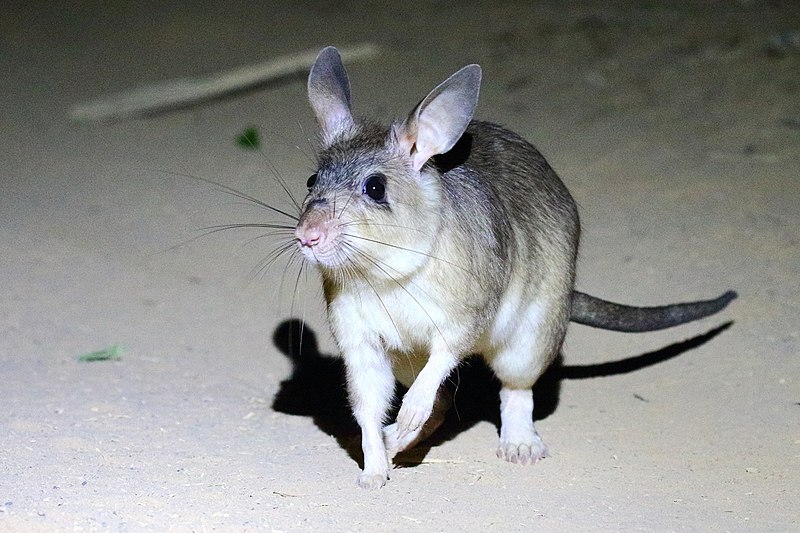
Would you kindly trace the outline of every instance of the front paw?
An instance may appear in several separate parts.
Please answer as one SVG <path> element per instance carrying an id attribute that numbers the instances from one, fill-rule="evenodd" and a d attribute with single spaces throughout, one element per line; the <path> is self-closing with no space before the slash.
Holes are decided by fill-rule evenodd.
<path id="1" fill-rule="evenodd" d="M 398 427 L 396 422 L 383 428 L 383 434 L 384 442 L 389 459 L 393 458 L 400 450 L 400 442 L 398 436 Z"/>
<path id="2" fill-rule="evenodd" d="M 422 428 L 407 433 L 401 437 L 399 430 L 398 423 L 387 426 L 383 429 L 384 437 L 384 441 L 387 451 L 389 457 L 392 458 L 397 454 L 410 448 L 418 441 L 423 430 Z"/>
<path id="3" fill-rule="evenodd" d="M 425 423 L 429 418 L 433 410 L 433 400 L 427 401 L 416 399 L 412 394 L 407 394 L 399 411 L 396 422 L 396 427 L 397 441 L 402 442 L 406 441 L 410 435 L 419 433 Z"/>

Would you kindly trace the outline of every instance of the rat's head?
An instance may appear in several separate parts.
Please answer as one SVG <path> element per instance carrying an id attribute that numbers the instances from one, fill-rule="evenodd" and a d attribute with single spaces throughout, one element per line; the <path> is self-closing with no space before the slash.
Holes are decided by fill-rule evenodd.
<path id="1" fill-rule="evenodd" d="M 439 172 L 427 163 L 432 156 L 449 151 L 463 134 L 470 122 L 477 102 L 481 74 L 480 67 L 472 65 L 463 68 L 437 87 L 413 109 L 406 119 L 386 128 L 354 118 L 351 112 L 349 82 L 338 51 L 331 46 L 321 52 L 311 70 L 308 81 L 309 99 L 320 126 L 322 147 L 317 170 L 307 181 L 309 190 L 295 234 L 300 248 L 306 259 L 318 265 L 326 275 L 351 274 L 380 279 L 402 278 L 421 268 L 428 259 L 442 221 L 441 209 L 443 200 Z"/>

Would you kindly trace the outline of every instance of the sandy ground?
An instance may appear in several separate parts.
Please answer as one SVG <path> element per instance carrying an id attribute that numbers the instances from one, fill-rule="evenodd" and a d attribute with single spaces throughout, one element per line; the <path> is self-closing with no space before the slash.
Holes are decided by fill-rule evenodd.
<path id="1" fill-rule="evenodd" d="M 251 2 L 177 4 L 111 2 L 103 9 L 79 3 L 6 3 L 0 14 L 0 267 L 3 289 L 0 293 L 0 530 L 7 531 L 614 531 L 798 531 L 800 510 L 800 288 L 800 7 L 795 1 L 679 2 L 403 2 L 391 8 L 288 2 L 267 7 Z M 645 335 L 612 334 L 574 325 L 568 337 L 562 361 L 537 390 L 537 424 L 553 456 L 531 468 L 496 460 L 496 387 L 477 363 L 462 368 L 456 415 L 429 445 L 404 457 L 386 488 L 372 493 L 355 487 L 359 453 L 351 446 L 356 433 L 342 393 L 341 367 L 325 323 L 318 278 L 301 276 L 282 262 L 261 273 L 257 267 L 278 243 L 247 232 L 213 235 L 187 243 L 203 226 L 264 220 L 263 214 L 203 184 L 165 172 L 184 173 L 220 181 L 278 205 L 292 207 L 271 173 L 273 165 L 300 197 L 313 166 L 314 125 L 301 76 L 205 105 L 109 124 L 72 123 L 66 112 L 75 103 L 164 79 L 214 72 L 296 51 L 365 41 L 383 46 L 381 57 L 349 66 L 357 112 L 386 119 L 403 114 L 435 84 L 465 63 L 479 62 L 485 75 L 478 117 L 508 124 L 542 149 L 581 205 L 584 234 L 578 287 L 599 295 L 641 305 L 711 297 L 733 287 L 741 297 L 722 314 L 681 328 Z M 117 344 L 126 350 L 119 361 L 78 362 L 80 354 Z M 250 124 L 262 132 L 262 153 L 240 149 L 233 141 Z M 302 355 L 292 352 L 287 320 L 307 320 Z"/>

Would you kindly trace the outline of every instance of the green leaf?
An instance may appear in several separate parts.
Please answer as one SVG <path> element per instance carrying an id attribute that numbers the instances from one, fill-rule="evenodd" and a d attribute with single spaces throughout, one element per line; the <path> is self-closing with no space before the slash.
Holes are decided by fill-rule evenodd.
<path id="1" fill-rule="evenodd" d="M 244 149 L 254 150 L 259 148 L 260 144 L 259 134 L 255 127 L 247 127 L 236 139 L 236 144 L 240 147 Z"/>
<path id="2" fill-rule="evenodd" d="M 82 362 L 92 362 L 99 361 L 116 360 L 120 359 L 125 350 L 119 345 L 111 345 L 113 346 L 100 350 L 83 354 L 77 359 Z"/>

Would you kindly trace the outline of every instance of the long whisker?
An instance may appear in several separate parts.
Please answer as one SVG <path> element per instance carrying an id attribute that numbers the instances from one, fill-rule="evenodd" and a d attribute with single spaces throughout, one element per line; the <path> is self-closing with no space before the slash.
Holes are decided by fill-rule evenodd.
<path id="1" fill-rule="evenodd" d="M 264 150 L 259 148 L 258 151 L 268 165 L 275 179 L 289 198 L 293 205 L 297 208 L 298 212 L 301 210 L 299 203 L 289 189 L 284 178 L 275 165 L 269 158 Z M 301 153 L 310 163 L 315 164 L 314 159 L 302 147 L 295 143 L 290 141 L 288 137 L 282 134 L 272 132 L 285 146 L 292 147 Z M 311 143 L 299 120 L 295 121 L 307 142 Z M 250 147 L 256 148 L 254 145 Z"/>
<path id="2" fill-rule="evenodd" d="M 222 191 L 233 196 L 247 201 L 272 212 L 280 214 L 294 221 L 299 221 L 299 217 L 288 213 L 280 209 L 274 207 L 254 197 L 229 186 L 223 184 L 207 178 L 184 173 L 160 170 L 156 169 L 157 172 L 182 177 L 209 184 L 218 188 Z"/>
<path id="3" fill-rule="evenodd" d="M 302 354 L 302 349 L 305 327 L 306 316 L 306 312 L 308 308 L 308 301 L 304 299 L 304 302 L 301 316 L 300 337 L 300 344 L 299 349 Z M 307 287 L 308 284 L 308 272 L 307 263 L 302 260 L 300 268 L 305 278 L 305 283 Z"/>
<path id="4" fill-rule="evenodd" d="M 349 196 L 342 210 L 339 214 L 337 218 L 340 220 L 344 212 L 352 199 L 355 195 L 355 191 L 353 191 Z"/>
<path id="5" fill-rule="evenodd" d="M 259 238 L 269 236 L 281 235 L 284 232 L 288 233 L 294 229 L 293 227 L 287 226 L 265 224 L 261 225 L 247 225 L 249 224 L 239 225 L 235 224 L 231 225 L 212 226 L 198 229 L 203 232 L 198 235 L 180 242 L 174 245 L 169 247 L 164 250 L 166 252 L 175 250 L 195 241 L 213 234 L 232 229 L 236 229 L 240 227 L 266 228 L 282 230 L 278 232 L 270 232 L 257 237 Z"/>
<path id="6" fill-rule="evenodd" d="M 300 205 L 290 191 L 283 177 L 277 169 L 277 168 L 263 150 L 259 149 L 258 152 L 267 164 L 275 180 L 288 197 L 297 210 L 300 211 Z"/>
<path id="7" fill-rule="evenodd" d="M 271 251 L 267 256 L 251 269 L 250 276 L 251 280 L 257 277 L 262 277 L 265 272 L 278 260 L 285 254 L 291 251 L 294 246 L 294 241 L 289 241 Z"/>
<path id="8" fill-rule="evenodd" d="M 282 295 L 286 283 L 287 275 L 289 271 L 289 267 L 295 263 L 299 253 L 296 247 L 292 248 L 284 245 L 282 253 L 285 253 L 288 248 L 289 252 L 289 260 L 286 266 L 284 267 L 279 286 L 279 294 Z M 290 314 L 294 314 L 294 304 L 297 293 L 297 282 L 296 280 L 292 296 L 292 300 L 290 304 Z M 301 257 L 298 273 L 298 279 L 306 265 L 305 260 L 304 262 Z M 271 262 L 274 263 L 275 259 Z"/>
<path id="9" fill-rule="evenodd" d="M 343 227 L 349 227 L 353 226 L 357 227 L 361 226 L 366 227 L 386 227 L 397 228 L 406 230 L 410 231 L 414 231 L 428 235 L 428 232 L 421 229 L 412 227 L 395 224 L 376 223 L 370 220 L 366 220 L 362 221 L 358 220 L 342 223 L 338 226 Z"/>
<path id="10" fill-rule="evenodd" d="M 266 228 L 275 229 L 280 231 L 266 233 L 256 238 L 260 238 L 270 236 L 278 236 L 284 234 L 288 234 L 295 229 L 291 226 L 286 226 L 265 224 L 261 225 L 247 225 L 249 224 L 237 225 L 227 225 L 213 226 L 198 229 L 203 232 L 202 233 L 173 245 L 163 250 L 163 252 L 167 252 L 176 250 L 188 244 L 210 235 L 230 229 L 235 229 L 239 227 L 243 227 Z"/>
<path id="11" fill-rule="evenodd" d="M 300 280 L 304 267 L 307 264 L 304 262 L 302 262 L 298 271 L 295 281 L 292 299 L 290 305 L 290 314 L 294 315 L 295 304 Z M 302 338 L 302 332 L 301 335 Z"/>
<path id="12" fill-rule="evenodd" d="M 296 119 L 295 122 L 303 137 L 312 149 L 313 151 L 313 144 L 303 125 L 299 119 Z M 300 146 L 296 144 L 294 146 L 310 163 L 315 164 L 316 162 L 309 154 L 309 153 Z"/>
<path id="13" fill-rule="evenodd" d="M 284 224 L 268 223 L 231 223 L 229 224 L 223 224 L 203 227 L 198 229 L 202 231 L 209 231 L 208 234 L 234 229 L 251 228 L 272 229 L 281 230 L 294 231 L 295 227 Z"/>
<path id="14" fill-rule="evenodd" d="M 274 237 L 283 237 L 287 236 L 287 232 L 283 231 L 273 231 L 271 232 L 267 232 L 253 237 L 245 241 L 244 240 L 245 244 L 250 244 L 256 241 L 267 238 Z"/>
<path id="15" fill-rule="evenodd" d="M 471 271 L 459 265 L 452 262 L 427 253 L 401 246 L 365 237 L 347 233 L 342 233 L 343 236 L 362 240 L 401 250 L 418 254 L 439 261 L 441 261 L 449 265 L 459 269 L 468 274 L 475 277 Z"/>

